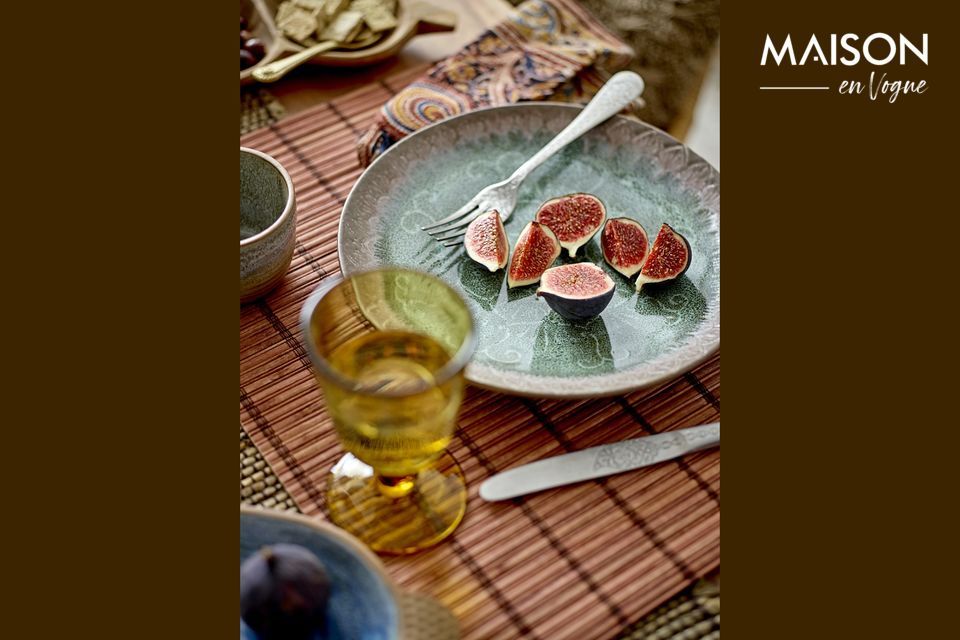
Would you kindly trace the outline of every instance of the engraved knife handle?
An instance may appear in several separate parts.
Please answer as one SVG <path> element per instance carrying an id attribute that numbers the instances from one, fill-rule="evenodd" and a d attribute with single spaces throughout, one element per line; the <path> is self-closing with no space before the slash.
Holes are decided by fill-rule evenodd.
<path id="1" fill-rule="evenodd" d="M 718 422 L 588 448 L 557 456 L 545 458 L 497 473 L 483 482 L 480 488 L 480 497 L 487 501 L 503 500 L 569 484 L 603 477 L 656 464 L 694 452 L 719 445 L 720 439 L 720 426 Z"/>
<path id="2" fill-rule="evenodd" d="M 720 423 L 718 422 L 610 444 L 597 447 L 593 467 L 595 471 L 606 470 L 612 472 L 637 468 L 667 460 L 717 445 L 720 440 Z"/>

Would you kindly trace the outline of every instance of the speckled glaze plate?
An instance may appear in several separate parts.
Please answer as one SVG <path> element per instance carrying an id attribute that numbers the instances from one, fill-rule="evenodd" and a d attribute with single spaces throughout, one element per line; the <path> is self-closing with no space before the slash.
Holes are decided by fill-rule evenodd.
<path id="1" fill-rule="evenodd" d="M 595 194 L 605 203 L 609 217 L 627 216 L 640 221 L 652 239 L 665 221 L 690 240 L 692 259 L 688 272 L 673 282 L 646 286 L 638 295 L 632 283 L 604 263 L 596 235 L 576 258 L 602 265 L 617 283 L 614 299 L 599 317 L 586 323 L 570 323 L 556 314 L 535 293 L 536 285 L 508 290 L 504 270 L 492 273 L 469 259 L 461 246 L 446 249 L 419 228 L 456 210 L 484 186 L 507 177 L 574 118 L 581 107 L 558 104 L 526 103 L 474 111 L 430 125 L 391 147 L 367 169 L 355 185 L 343 208 L 338 240 L 341 269 L 345 275 L 386 265 L 404 266 L 433 273 L 463 292 L 473 311 L 479 336 L 477 351 L 465 374 L 472 383 L 507 393 L 541 397 L 589 397 L 618 394 L 664 381 L 696 366 L 719 348 L 720 248 L 719 236 L 720 206 L 719 174 L 712 166 L 661 130 L 618 116 L 583 136 L 535 171 L 520 187 L 517 208 L 505 226 L 511 245 L 542 202 L 556 196 L 579 191 Z M 564 252 L 557 264 L 571 261 Z"/>

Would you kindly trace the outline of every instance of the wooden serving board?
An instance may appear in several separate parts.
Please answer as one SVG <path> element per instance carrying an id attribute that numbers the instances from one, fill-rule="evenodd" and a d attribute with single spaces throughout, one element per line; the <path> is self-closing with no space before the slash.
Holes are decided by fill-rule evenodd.
<path id="1" fill-rule="evenodd" d="M 362 66 L 374 64 L 394 56 L 413 37 L 420 34 L 452 31 L 456 28 L 457 18 L 455 13 L 418 0 L 397 0 L 397 26 L 376 43 L 366 48 L 354 50 L 334 50 L 319 54 L 310 59 L 309 63 L 327 66 Z M 241 0 L 240 13 L 247 19 L 251 33 L 263 41 L 266 49 L 265 56 L 255 65 L 240 72 L 240 85 L 253 82 L 252 72 L 260 66 L 304 49 L 301 45 L 285 37 L 276 26 L 275 19 L 276 11 L 282 0 Z"/>

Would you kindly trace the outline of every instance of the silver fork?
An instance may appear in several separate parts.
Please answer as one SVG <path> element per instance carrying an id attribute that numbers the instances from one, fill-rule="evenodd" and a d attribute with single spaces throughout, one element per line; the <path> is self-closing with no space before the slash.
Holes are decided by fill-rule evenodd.
<path id="1" fill-rule="evenodd" d="M 472 220 L 481 214 L 492 209 L 499 211 L 504 222 L 509 219 L 516 205 L 517 192 L 524 179 L 539 166 L 571 142 L 619 112 L 640 95 L 645 87 L 641 76 L 629 71 L 621 71 L 610 78 L 577 117 L 532 157 L 525 162 L 507 179 L 484 188 L 453 214 L 422 228 L 445 246 L 453 246 L 462 243 L 466 228 Z"/>

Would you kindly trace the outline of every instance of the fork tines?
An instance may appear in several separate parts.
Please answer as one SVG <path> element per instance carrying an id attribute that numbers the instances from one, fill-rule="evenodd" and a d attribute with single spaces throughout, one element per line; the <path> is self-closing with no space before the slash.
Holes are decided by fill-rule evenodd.
<path id="1" fill-rule="evenodd" d="M 474 218 L 479 214 L 476 203 L 472 201 L 446 218 L 425 226 L 421 228 L 433 236 L 464 227 Z"/>

